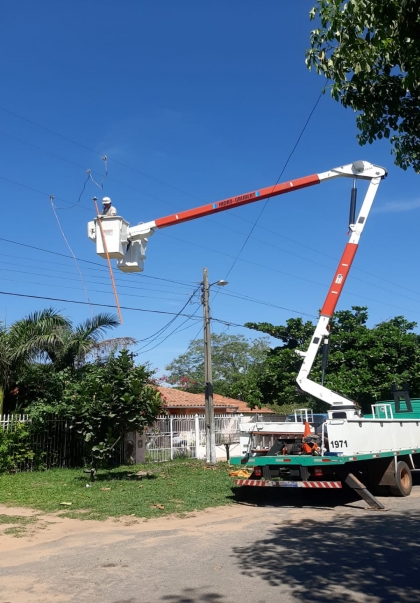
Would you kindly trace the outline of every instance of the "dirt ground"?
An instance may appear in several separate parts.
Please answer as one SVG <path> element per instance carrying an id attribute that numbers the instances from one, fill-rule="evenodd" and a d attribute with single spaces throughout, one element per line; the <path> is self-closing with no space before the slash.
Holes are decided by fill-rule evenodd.
<path id="1" fill-rule="evenodd" d="M 102 522 L 63 518 L 60 514 L 46 515 L 30 510 L 0 506 L 0 515 L 19 516 L 22 521 L 0 524 L 0 603 L 102 602 L 107 603 L 237 603 L 294 603 L 301 600 L 307 603 L 351 603 L 418 603 L 420 599 L 420 487 L 416 487 L 407 499 L 381 498 L 387 507 L 386 511 L 370 511 L 364 502 L 338 492 L 279 492 L 278 501 L 269 506 L 241 504 L 216 508 L 179 517 L 146 520 L 130 517 Z"/>

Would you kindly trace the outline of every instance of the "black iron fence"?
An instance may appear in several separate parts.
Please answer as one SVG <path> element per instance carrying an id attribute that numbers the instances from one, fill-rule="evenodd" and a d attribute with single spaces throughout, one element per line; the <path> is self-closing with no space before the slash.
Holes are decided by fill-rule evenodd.
<path id="1" fill-rule="evenodd" d="M 0 469 L 12 471 L 29 471 L 41 468 L 47 469 L 58 468 L 76 468 L 90 465 L 91 460 L 86 449 L 84 441 L 68 421 L 54 416 L 50 416 L 42 422 L 32 422 L 27 415 L 2 415 L 0 419 L 0 456 Z M 109 463 L 117 465 L 124 463 L 124 443 L 122 439 L 115 447 Z"/>

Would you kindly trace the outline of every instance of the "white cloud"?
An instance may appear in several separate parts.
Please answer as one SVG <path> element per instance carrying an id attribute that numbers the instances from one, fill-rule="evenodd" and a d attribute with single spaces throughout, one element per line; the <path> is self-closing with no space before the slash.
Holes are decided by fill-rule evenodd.
<path id="1" fill-rule="evenodd" d="M 391 213 L 406 212 L 418 209 L 420 209 L 420 198 L 419 200 L 405 201 L 390 201 L 381 206 L 377 206 L 372 210 L 376 213 Z"/>

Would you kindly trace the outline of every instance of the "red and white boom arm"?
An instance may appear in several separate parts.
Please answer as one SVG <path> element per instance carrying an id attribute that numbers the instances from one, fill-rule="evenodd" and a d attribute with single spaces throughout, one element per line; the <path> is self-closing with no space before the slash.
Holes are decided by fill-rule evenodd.
<path id="1" fill-rule="evenodd" d="M 329 336 L 328 325 L 334 312 L 358 248 L 359 241 L 364 228 L 380 182 L 386 175 L 385 169 L 371 165 L 364 169 L 364 174 L 370 181 L 363 203 L 354 224 L 350 224 L 351 237 L 346 245 L 327 295 L 323 304 L 318 322 L 311 342 L 306 352 L 298 352 L 304 359 L 297 377 L 298 386 L 305 392 L 335 407 L 357 407 L 354 402 L 332 391 L 327 388 L 308 379 L 309 374 L 322 341 Z M 366 162 L 357 162 L 353 166 L 362 163 L 366 164 Z"/>
<path id="2" fill-rule="evenodd" d="M 328 336 L 328 324 L 336 306 L 357 250 L 358 244 L 380 182 L 386 175 L 386 169 L 364 161 L 358 161 L 319 174 L 315 174 L 222 200 L 131 227 L 121 218 L 113 218 L 99 217 L 88 225 L 88 236 L 97 242 L 97 253 L 103 257 L 105 256 L 101 241 L 96 235 L 96 224 L 99 219 L 111 225 L 111 220 L 120 220 L 120 229 L 123 234 L 119 235 L 118 250 L 109 257 L 122 258 L 118 263 L 118 267 L 124 271 L 142 270 L 138 261 L 128 262 L 123 258 L 131 246 L 131 252 L 137 246 L 141 248 L 140 258 L 141 262 L 145 259 L 145 249 L 148 238 L 157 230 L 279 195 L 287 193 L 318 184 L 324 181 L 342 177 L 369 181 L 369 185 L 357 219 L 349 226 L 351 233 L 325 301 L 311 342 L 306 352 L 298 352 L 304 359 L 297 378 L 298 385 L 303 391 L 333 406 L 355 406 L 355 403 L 308 379 L 309 374 L 320 346 L 324 338 Z M 112 229 L 104 230 L 106 237 L 108 233 L 113 233 Z M 132 263 L 138 267 L 132 268 Z"/>

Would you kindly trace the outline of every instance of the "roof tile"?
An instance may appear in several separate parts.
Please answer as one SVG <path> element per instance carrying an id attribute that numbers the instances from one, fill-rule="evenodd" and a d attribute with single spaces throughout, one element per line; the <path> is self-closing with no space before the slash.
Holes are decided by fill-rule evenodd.
<path id="1" fill-rule="evenodd" d="M 204 410 L 205 404 L 204 394 L 196 394 L 177 389 L 158 386 L 159 391 L 165 399 L 167 409 L 176 408 L 196 408 L 199 410 Z M 250 409 L 246 402 L 222 396 L 218 394 L 213 394 L 214 405 L 216 409 L 224 409 L 228 412 L 238 412 L 245 413 L 255 412 Z M 258 409 L 258 413 L 273 413 L 271 409 Z"/>

